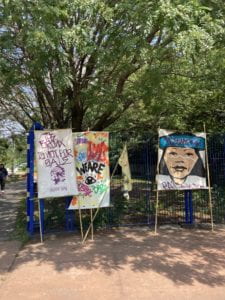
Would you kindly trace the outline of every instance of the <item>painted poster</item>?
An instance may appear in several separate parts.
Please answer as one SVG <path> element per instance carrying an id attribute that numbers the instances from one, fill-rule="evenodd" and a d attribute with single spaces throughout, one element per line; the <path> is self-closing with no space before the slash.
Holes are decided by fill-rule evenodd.
<path id="1" fill-rule="evenodd" d="M 205 146 L 206 138 L 205 133 L 184 133 L 174 132 L 162 129 L 160 129 L 159 132 L 158 165 L 157 186 L 158 190 L 179 190 L 202 189 L 207 188 L 206 180 L 205 159 Z"/>
<path id="2" fill-rule="evenodd" d="M 35 131 L 35 144 L 36 152 L 37 172 L 38 194 L 38 198 L 56 197 L 60 197 L 65 196 L 74 195 L 78 194 L 76 179 L 75 163 L 74 159 L 73 144 L 72 129 L 61 129 L 63 130 L 41 131 Z"/>
<path id="3" fill-rule="evenodd" d="M 125 192 L 132 191 L 132 183 L 130 167 L 129 162 L 128 156 L 127 145 L 125 144 L 120 156 L 118 160 L 118 164 L 120 165 L 122 169 L 123 185 L 123 191 Z"/>
<path id="4" fill-rule="evenodd" d="M 73 197 L 69 209 L 86 209 L 102 207 L 108 207 L 110 203 L 110 174 L 109 169 L 108 146 L 108 142 L 109 136 L 107 132 L 92 132 L 88 131 L 88 132 L 77 133 L 73 133 L 74 143 L 75 163 L 76 167 L 77 179 L 79 195 Z"/>

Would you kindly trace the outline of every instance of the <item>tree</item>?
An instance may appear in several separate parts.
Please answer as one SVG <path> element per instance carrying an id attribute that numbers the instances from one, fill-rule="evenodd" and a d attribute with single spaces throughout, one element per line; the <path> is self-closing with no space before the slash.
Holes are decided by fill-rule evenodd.
<path id="1" fill-rule="evenodd" d="M 0 138 L 0 162 L 3 164 L 8 168 L 10 168 L 11 172 L 14 173 L 14 169 L 16 165 L 17 166 L 21 164 L 24 164 L 26 160 L 26 143 L 25 138 L 23 135 L 19 134 L 13 134 L 9 137 Z"/>
<path id="2" fill-rule="evenodd" d="M 179 101 L 175 100 L 167 88 L 163 90 L 162 86 L 174 79 L 182 86 L 182 76 L 194 78 L 199 71 L 197 67 L 191 70 L 200 57 L 212 49 L 222 31 L 221 13 L 222 1 L 218 6 L 212 1 L 190 0 L 186 1 L 154 0 L 126 0 L 122 1 L 102 0 L 65 0 L 61 1 L 51 0 L 4 0 L 1 5 L 0 59 L 1 87 L 3 91 L 0 99 L 2 108 L 27 129 L 31 121 L 38 120 L 46 127 L 56 128 L 72 126 L 74 130 L 79 131 L 87 129 L 100 130 L 119 123 L 132 125 L 132 120 L 139 125 L 167 115 L 169 106 L 179 106 Z M 168 92 L 170 96 L 168 100 L 161 100 Z M 131 124 L 125 121 L 131 115 Z"/>

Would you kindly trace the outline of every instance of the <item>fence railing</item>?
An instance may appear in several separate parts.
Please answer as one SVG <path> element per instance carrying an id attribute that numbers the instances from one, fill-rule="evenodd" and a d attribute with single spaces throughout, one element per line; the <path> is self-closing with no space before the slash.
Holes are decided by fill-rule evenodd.
<path id="1" fill-rule="evenodd" d="M 110 134 L 110 154 L 111 172 L 122 150 L 125 141 L 127 142 L 129 158 L 132 176 L 133 189 L 129 194 L 129 199 L 123 197 L 121 170 L 119 166 L 111 183 L 111 207 L 102 209 L 99 214 L 96 220 L 96 226 L 102 227 L 115 226 L 150 225 L 154 223 L 156 191 L 155 180 L 157 161 L 157 135 L 151 136 L 147 133 L 138 135 L 134 133 L 130 133 L 125 136 L 114 134 Z M 212 189 L 213 213 L 215 223 L 225 223 L 225 135 L 220 135 L 213 135 L 208 137 L 208 151 L 209 165 Z M 177 223 L 185 223 L 185 196 L 183 191 L 161 191 L 159 197 L 159 205 L 158 218 L 159 224 Z M 52 229 L 50 228 L 58 229 L 65 228 L 65 202 L 61 199 L 46 201 L 45 206 L 45 229 Z M 209 223 L 210 219 L 208 190 L 197 190 L 192 192 L 193 206 L 193 221 L 196 223 Z M 83 211 L 83 216 L 84 226 L 89 223 L 89 211 Z M 79 227 L 78 216 L 78 212 L 74 212 L 76 227 Z"/>

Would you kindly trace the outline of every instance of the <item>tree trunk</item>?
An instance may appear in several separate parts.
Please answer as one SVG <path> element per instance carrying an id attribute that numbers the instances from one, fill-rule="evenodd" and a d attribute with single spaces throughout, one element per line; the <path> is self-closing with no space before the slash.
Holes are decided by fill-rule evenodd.
<path id="1" fill-rule="evenodd" d="M 83 110 L 79 105 L 75 105 L 72 109 L 72 130 L 76 132 L 81 132 L 82 130 L 82 124 L 84 115 L 84 111 Z M 87 130 L 86 128 L 83 130 Z"/>

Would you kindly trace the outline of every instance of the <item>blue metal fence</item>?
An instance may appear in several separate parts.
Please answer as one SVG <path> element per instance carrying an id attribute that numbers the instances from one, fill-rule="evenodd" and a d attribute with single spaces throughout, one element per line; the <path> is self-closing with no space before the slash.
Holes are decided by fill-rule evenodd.
<path id="1" fill-rule="evenodd" d="M 128 147 L 128 151 L 133 183 L 133 189 L 129 194 L 129 199 L 123 198 L 121 170 L 119 166 L 111 183 L 111 208 L 106 208 L 101 210 L 96 220 L 96 226 L 102 227 L 144 225 L 150 225 L 154 224 L 156 193 L 155 176 L 156 172 L 158 137 L 157 135 L 131 133 L 124 135 L 115 133 L 110 135 L 110 162 L 112 171 L 126 140 Z M 172 223 L 210 223 L 210 217 L 208 198 L 208 190 L 197 190 L 195 191 L 164 191 L 160 193 L 158 217 L 159 224 Z M 208 153 L 212 192 L 214 222 L 225 223 L 225 135 L 213 135 L 208 137 Z M 43 202 L 43 224 L 46 231 L 53 229 L 60 229 L 74 230 L 79 227 L 77 212 L 67 210 L 70 199 L 66 199 L 54 199 Z M 32 198 L 33 188 L 31 183 L 32 179 L 30 176 L 27 183 L 30 189 L 30 197 L 27 201 L 28 217 L 29 216 L 28 229 L 31 234 L 33 225 L 38 223 L 34 214 L 35 209 Z M 89 222 L 89 212 L 83 211 L 84 228 Z M 33 154 L 31 148 L 28 157 Z M 34 218 L 30 218 L 31 213 Z"/>

